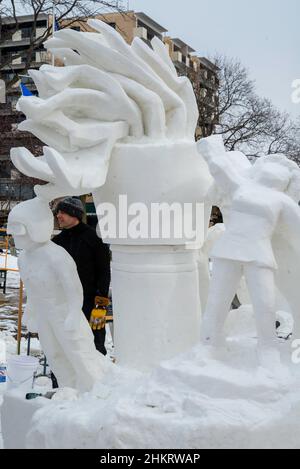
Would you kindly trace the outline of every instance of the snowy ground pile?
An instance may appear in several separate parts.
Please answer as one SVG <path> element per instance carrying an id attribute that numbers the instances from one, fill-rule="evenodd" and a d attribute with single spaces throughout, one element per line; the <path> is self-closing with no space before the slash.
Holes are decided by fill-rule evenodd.
<path id="1" fill-rule="evenodd" d="M 291 365 L 291 341 L 280 340 L 282 358 L 285 368 L 268 370 L 259 367 L 256 354 L 256 329 L 251 306 L 245 306 L 231 312 L 226 324 L 226 334 L 230 338 L 219 356 L 208 347 L 198 346 L 188 352 L 162 364 L 150 374 L 144 374 L 131 370 L 114 366 L 102 382 L 97 383 L 92 392 L 79 395 L 75 390 L 61 389 L 53 400 L 42 399 L 41 407 L 35 413 L 27 437 L 27 447 L 42 448 L 198 448 L 298 448 L 300 439 L 300 365 Z M 0 305 L 0 339 L 4 339 L 7 349 L 7 357 L 16 353 L 16 316 L 18 291 L 12 289 L 19 285 L 19 274 L 9 274 L 7 295 Z M 291 316 L 280 311 L 278 319 L 281 323 L 280 335 L 287 337 L 293 326 Z M 41 352 L 38 340 L 34 339 L 31 345 L 32 354 L 39 356 Z M 111 338 L 108 327 L 107 345 L 109 356 L 113 354 Z M 27 343 L 24 337 L 21 343 L 22 353 L 26 353 Z M 16 259 L 9 258 L 10 266 L 16 266 Z M 0 435 L 0 449 L 2 444 Z"/>
<path id="2" fill-rule="evenodd" d="M 232 312 L 226 326 L 231 335 L 220 355 L 216 355 L 210 348 L 199 345 L 190 351 L 162 364 L 149 375 L 114 366 L 103 382 L 99 382 L 91 392 L 80 395 L 72 392 L 71 400 L 69 390 L 62 390 L 57 399 L 45 403 L 35 412 L 27 438 L 27 448 L 149 448 L 187 448 L 298 448 L 300 439 L 300 371 L 297 366 L 290 367 L 291 342 L 281 341 L 282 359 L 287 368 L 267 370 L 258 366 L 256 351 L 255 326 L 251 307 L 243 307 Z"/>
<path id="3" fill-rule="evenodd" d="M 270 372 L 258 367 L 255 356 L 255 341 L 250 340 L 232 342 L 228 346 L 225 361 L 221 362 L 200 346 L 186 354 L 164 363 L 150 375 L 141 375 L 128 370 L 115 368 L 111 374 L 90 393 L 70 399 L 50 402 L 35 413 L 27 441 L 28 448 L 111 448 L 115 449 L 130 448 L 171 448 L 199 449 L 205 448 L 299 448 L 300 430 L 299 426 L 300 410 L 300 378 Z"/>

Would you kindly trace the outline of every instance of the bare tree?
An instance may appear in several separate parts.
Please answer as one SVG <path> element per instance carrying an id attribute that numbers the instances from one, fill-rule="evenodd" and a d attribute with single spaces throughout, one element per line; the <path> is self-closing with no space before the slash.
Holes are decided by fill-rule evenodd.
<path id="1" fill-rule="evenodd" d="M 219 93 L 219 108 L 218 117 L 219 123 L 216 127 L 215 133 L 222 135 L 226 146 L 229 150 L 242 150 L 250 157 L 254 158 L 266 154 L 283 153 L 300 163 L 300 122 L 293 122 L 289 115 L 276 109 L 270 100 L 257 96 L 254 82 L 249 78 L 249 74 L 245 67 L 238 61 L 220 56 L 214 60 L 220 70 L 219 75 L 220 84 Z"/>
<path id="2" fill-rule="evenodd" d="M 22 0 L 21 5 L 21 11 L 19 4 L 16 0 L 0 0 L 0 29 L 6 17 L 14 18 L 13 26 L 9 33 L 11 35 L 18 31 L 20 27 L 18 19 L 18 15 L 22 13 L 28 14 L 32 16 L 32 28 L 30 36 L 28 39 L 28 47 L 20 52 L 8 57 L 6 60 L 1 59 L 0 70 L 11 64 L 13 60 L 22 57 L 24 65 L 23 73 L 25 74 L 35 60 L 35 52 L 40 49 L 45 41 L 52 35 L 53 27 L 50 21 L 41 34 L 37 27 L 37 23 L 41 14 L 52 15 L 53 0 Z M 70 27 L 75 23 L 85 23 L 87 18 L 99 15 L 104 15 L 109 12 L 115 11 L 124 12 L 119 6 L 119 2 L 115 1 L 94 0 L 90 1 L 80 0 L 66 0 L 60 1 L 56 0 L 56 20 L 61 28 Z M 8 91 L 18 81 L 18 77 L 16 74 L 7 85 Z M 0 43 L 8 39 L 2 35 L 0 37 Z"/>
<path id="3" fill-rule="evenodd" d="M 0 17 L 2 16 L 6 16 L 10 14 L 10 10 L 6 0 L 0 0 Z"/>

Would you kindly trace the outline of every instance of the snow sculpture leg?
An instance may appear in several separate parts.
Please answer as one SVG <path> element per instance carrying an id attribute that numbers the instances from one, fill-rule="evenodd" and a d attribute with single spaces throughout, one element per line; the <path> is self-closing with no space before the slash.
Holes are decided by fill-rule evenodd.
<path id="1" fill-rule="evenodd" d="M 210 344 L 216 346 L 222 345 L 223 339 L 223 326 L 230 309 L 231 304 L 233 299 L 242 274 L 242 267 L 240 263 L 221 259 L 214 259 L 213 266 L 213 270 L 208 299 L 202 325 L 202 331 L 201 333 L 204 343 Z M 227 282 L 223 282 L 225 278 Z"/>
<path id="2" fill-rule="evenodd" d="M 276 300 L 275 290 L 274 273 L 271 269 L 259 267 L 252 264 L 247 264 L 244 269 L 249 292 L 253 306 L 256 319 L 257 334 L 258 340 L 258 350 L 261 360 L 267 359 L 267 355 L 271 354 L 273 361 L 273 366 L 280 361 L 279 351 L 276 350 L 278 346 L 276 338 L 275 327 L 276 317 L 275 298 Z M 268 364 L 272 366 L 272 362 Z"/>
<path id="3" fill-rule="evenodd" d="M 103 373 L 100 367 L 100 361 L 102 361 L 102 356 L 95 350 L 93 334 L 87 321 L 83 314 L 77 331 L 73 332 L 65 332 L 64 323 L 66 311 L 57 307 L 56 311 L 52 311 L 48 316 L 41 316 L 38 321 L 38 328 L 39 336 L 42 346 L 46 353 L 49 364 L 57 379 L 60 387 L 74 387 L 80 391 L 84 391 L 92 388 L 97 379 L 101 378 Z M 104 358 L 102 368 L 105 371 L 106 365 Z"/>
<path id="4" fill-rule="evenodd" d="M 258 348 L 261 362 L 264 361 L 264 354 L 273 353 L 273 358 L 279 362 L 279 355 L 276 351 L 275 316 L 275 299 L 274 274 L 271 269 L 263 268 L 251 263 L 243 264 L 239 262 L 225 259 L 214 259 L 212 278 L 210 286 L 210 291 L 202 325 L 202 339 L 206 344 L 210 344 L 217 347 L 222 345 L 224 339 L 223 334 L 224 324 L 229 312 L 232 301 L 241 278 L 244 272 L 246 278 L 256 318 L 258 343 Z"/>
<path id="5" fill-rule="evenodd" d="M 56 377 L 60 387 L 67 387 L 76 388 L 76 374 L 74 368 L 69 366 L 69 362 L 66 358 L 63 348 L 64 344 L 61 346 L 53 329 L 53 325 L 49 323 L 48 318 L 44 316 L 39 323 L 38 330 L 40 343 L 42 344 L 43 350 L 47 351 L 47 360 L 49 364 L 51 369 Z"/>
<path id="6" fill-rule="evenodd" d="M 201 304 L 201 312 L 205 311 L 208 296 L 210 280 L 209 264 L 209 260 L 208 258 L 200 249 L 198 252 L 197 260 L 198 272 L 199 292 Z"/>
<path id="7" fill-rule="evenodd" d="M 274 345 L 275 339 L 275 333 L 274 326 L 276 318 L 275 315 L 275 299 L 274 274 L 272 270 L 260 267 L 260 269 L 254 265 L 247 265 L 245 268 L 245 275 L 254 309 L 256 316 L 256 321 L 257 325 L 259 342 L 262 347 L 270 346 Z"/>

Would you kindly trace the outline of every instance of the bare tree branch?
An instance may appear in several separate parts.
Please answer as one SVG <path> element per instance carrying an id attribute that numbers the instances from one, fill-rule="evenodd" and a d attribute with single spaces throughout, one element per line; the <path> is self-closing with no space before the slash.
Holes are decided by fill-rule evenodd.
<path id="1" fill-rule="evenodd" d="M 220 70 L 219 77 L 220 81 L 219 96 L 219 123 L 216 127 L 216 133 L 222 135 L 226 146 L 229 150 L 241 150 L 251 158 L 259 157 L 263 154 L 283 153 L 290 158 L 300 163 L 300 122 L 293 122 L 288 114 L 281 112 L 267 99 L 259 97 L 256 93 L 254 82 L 249 77 L 249 73 L 240 62 L 223 56 L 219 56 L 214 59 Z M 199 105 L 205 107 L 205 98 Z"/>

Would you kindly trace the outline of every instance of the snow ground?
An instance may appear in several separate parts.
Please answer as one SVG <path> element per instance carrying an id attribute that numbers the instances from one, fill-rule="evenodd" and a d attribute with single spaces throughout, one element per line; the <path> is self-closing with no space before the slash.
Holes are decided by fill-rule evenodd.
<path id="1" fill-rule="evenodd" d="M 236 411 L 238 420 L 242 414 L 246 420 L 241 422 L 246 430 L 256 426 L 267 403 L 256 402 L 252 410 L 249 406 L 249 399 L 233 399 L 232 403 L 210 396 L 210 390 L 219 388 L 209 382 L 217 383 L 217 377 L 230 376 L 229 371 L 216 367 L 216 376 L 210 376 L 216 366 L 216 362 L 209 357 L 205 358 L 202 353 L 195 351 L 195 357 L 180 357 L 156 370 L 150 377 L 143 377 L 130 371 L 116 369 L 104 387 L 100 382 L 95 395 L 89 395 L 74 402 L 65 402 L 66 412 L 74 417 L 68 422 L 66 414 L 57 411 L 55 402 L 49 404 L 51 408 L 52 428 L 48 413 L 47 418 L 43 418 L 43 409 L 35 425 L 31 438 L 34 443 L 39 436 L 48 435 L 45 444 L 57 447 L 58 443 L 63 447 L 83 447 L 86 436 L 91 434 L 90 428 L 95 428 L 94 440 L 86 443 L 101 448 L 103 444 L 109 446 L 114 440 L 116 446 L 133 447 L 139 441 L 141 446 L 148 440 L 150 446 L 152 437 L 149 433 L 156 435 L 160 433 L 162 426 L 171 419 L 174 424 L 174 432 L 171 427 L 165 428 L 165 434 L 170 436 L 170 447 L 174 447 L 174 442 L 177 437 L 176 426 L 188 423 L 186 430 L 194 428 L 188 441 L 193 441 L 192 436 L 197 431 L 203 430 L 203 441 L 212 428 L 205 429 L 207 423 L 211 422 L 215 432 L 216 428 L 215 417 L 219 423 L 220 415 L 225 426 L 224 435 L 219 436 L 221 440 L 231 433 L 227 427 L 226 406 L 228 406 L 228 416 Z M 0 337 L 6 344 L 7 359 L 17 351 L 16 339 L 19 277 L 18 273 L 9 273 L 7 294 L 0 296 Z M 232 311 L 226 326 L 226 334 L 232 337 L 241 335 L 247 337 L 247 346 L 243 353 L 234 353 L 245 366 L 253 350 L 248 348 L 248 342 L 255 341 L 256 331 L 253 313 L 250 306 L 245 306 L 241 309 Z M 114 425 L 110 428 L 119 428 L 119 433 L 108 435 L 98 434 L 99 421 L 110 421 L 111 416 L 120 420 L 119 425 Z M 269 376 L 255 375 L 250 366 L 249 373 L 243 374 L 251 381 L 253 389 L 260 388 L 261 382 L 269 386 Z M 38 339 L 31 339 L 31 354 L 38 356 L 42 355 Z M 265 419 L 268 423 L 268 415 L 277 417 L 278 406 L 276 402 L 266 409 Z M 240 378 L 240 373 L 237 378 L 233 377 L 232 382 L 226 384 L 231 392 L 241 387 L 236 385 Z M 108 327 L 107 344 L 108 354 L 113 356 L 113 346 Z M 21 344 L 21 354 L 27 354 L 27 340 L 23 338 Z M 0 412 L 5 385 L 0 385 Z M 16 258 L 9 257 L 9 264 L 13 269 L 16 265 Z M 204 418 L 199 428 L 194 427 L 197 419 Z M 71 440 L 63 440 L 62 435 L 70 434 Z M 0 449 L 4 448 L 0 428 Z M 284 321 L 287 329 L 291 328 L 288 319 Z M 199 381 L 203 388 L 200 393 L 197 392 Z M 240 401 L 240 415 L 236 410 L 236 406 Z M 69 432 L 64 431 L 67 425 L 71 426 Z M 48 440 L 49 430 L 53 441 Z M 74 433 L 74 421 L 78 427 Z M 243 440 L 248 441 L 248 432 Z M 184 432 L 184 428 L 179 431 L 180 436 Z M 196 379 L 197 385 L 192 385 Z M 267 426 L 262 431 L 266 433 Z"/>

